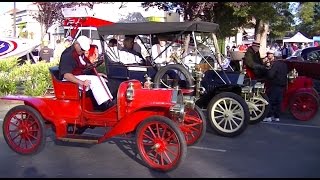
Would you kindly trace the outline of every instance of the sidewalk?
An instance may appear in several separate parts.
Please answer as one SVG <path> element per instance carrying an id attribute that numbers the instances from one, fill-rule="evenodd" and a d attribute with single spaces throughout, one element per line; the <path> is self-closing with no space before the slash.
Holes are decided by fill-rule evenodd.
<path id="1" fill-rule="evenodd" d="M 21 104 L 25 104 L 21 101 L 5 100 L 0 100 L 0 121 L 2 121 L 6 114 L 8 110 L 9 110 L 13 107 Z"/>

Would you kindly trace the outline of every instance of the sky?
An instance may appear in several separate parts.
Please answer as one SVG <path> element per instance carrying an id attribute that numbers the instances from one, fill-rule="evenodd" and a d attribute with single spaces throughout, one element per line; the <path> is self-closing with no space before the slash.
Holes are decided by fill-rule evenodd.
<path id="1" fill-rule="evenodd" d="M 0 15 L 12 9 L 13 9 L 14 5 L 14 2 L 0 2 Z M 16 8 L 18 9 L 23 7 L 27 5 L 28 4 L 33 3 L 31 2 L 16 2 Z"/>

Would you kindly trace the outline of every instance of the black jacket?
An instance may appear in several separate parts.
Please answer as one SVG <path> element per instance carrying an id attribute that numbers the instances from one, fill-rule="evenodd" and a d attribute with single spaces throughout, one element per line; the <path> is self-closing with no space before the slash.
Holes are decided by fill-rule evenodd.
<path id="1" fill-rule="evenodd" d="M 247 49 L 247 51 L 244 56 L 243 62 L 246 66 L 252 70 L 253 70 L 254 74 L 259 78 L 265 77 L 264 76 L 267 70 L 264 64 L 263 63 L 262 58 L 261 60 L 259 51 L 257 52 L 255 52 L 251 46 Z"/>
<path id="2" fill-rule="evenodd" d="M 267 74 L 270 81 L 270 85 L 273 86 L 279 86 L 283 87 L 287 85 L 287 80 L 288 68 L 285 62 L 284 62 L 280 60 L 275 60 L 272 65 L 270 70 L 269 70 Z"/>

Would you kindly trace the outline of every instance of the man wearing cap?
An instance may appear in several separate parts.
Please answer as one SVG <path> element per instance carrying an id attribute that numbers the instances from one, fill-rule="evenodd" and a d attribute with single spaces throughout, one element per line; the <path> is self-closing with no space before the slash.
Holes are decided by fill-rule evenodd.
<path id="1" fill-rule="evenodd" d="M 274 50 L 268 50 L 267 52 L 267 56 L 264 60 L 264 63 L 268 69 L 271 68 L 271 61 L 272 63 L 275 59 L 275 54 L 274 56 L 275 52 Z"/>
<path id="2" fill-rule="evenodd" d="M 80 88 L 86 85 L 86 90 L 91 89 L 94 97 L 96 100 L 98 105 L 100 105 L 113 99 L 109 89 L 106 84 L 105 80 L 100 81 L 98 76 L 93 75 L 89 73 L 83 72 L 83 71 L 87 66 L 90 62 L 85 58 L 84 53 L 90 49 L 91 40 L 85 36 L 79 36 L 75 42 L 71 46 L 64 50 L 61 56 L 59 66 L 60 78 L 78 84 Z"/>
<path id="3" fill-rule="evenodd" d="M 260 48 L 260 44 L 258 41 L 254 41 L 250 47 L 247 50 L 244 56 L 244 64 L 246 67 L 247 68 L 251 69 L 257 78 L 263 78 L 266 73 L 267 70 L 265 64 L 264 66 L 263 61 L 260 57 L 259 48 Z"/>
<path id="4" fill-rule="evenodd" d="M 270 70 L 268 70 L 267 74 L 268 84 L 268 88 L 267 94 L 269 98 L 270 106 L 269 114 L 266 116 L 268 117 L 263 120 L 268 122 L 272 121 L 272 117 L 273 117 L 275 121 L 280 121 L 280 114 L 282 97 L 287 84 L 287 79 L 288 69 L 286 63 L 281 60 L 276 60 L 276 58 L 274 58 L 274 51 L 268 51 L 267 53 L 267 57 L 270 62 L 271 66 Z"/>

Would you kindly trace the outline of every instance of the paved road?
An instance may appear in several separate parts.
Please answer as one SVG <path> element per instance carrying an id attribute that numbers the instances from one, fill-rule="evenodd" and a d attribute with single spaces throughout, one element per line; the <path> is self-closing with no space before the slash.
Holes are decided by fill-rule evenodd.
<path id="1" fill-rule="evenodd" d="M 287 115 L 283 118 L 281 122 L 262 123 L 250 126 L 243 134 L 234 138 L 229 138 L 217 136 L 209 129 L 204 139 L 199 144 L 189 147 L 186 160 L 175 170 L 167 173 L 162 173 L 151 170 L 142 165 L 134 150 L 134 141 L 130 139 L 116 138 L 101 144 L 91 146 L 87 145 L 60 143 L 56 144 L 52 139 L 53 133 L 49 131 L 46 146 L 42 152 L 34 156 L 22 156 L 11 151 L 3 139 L 2 127 L 0 131 L 0 177 L 76 177 L 166 177 L 170 178 L 187 177 L 210 177 L 215 178 L 226 177 L 235 177 L 239 178 L 246 177 L 256 178 L 273 177 L 287 178 L 302 177 L 319 177 L 320 155 L 319 157 L 320 147 L 320 113 L 316 118 L 307 122 L 300 122 L 292 119 Z M 98 128 L 87 133 L 101 133 Z"/>

